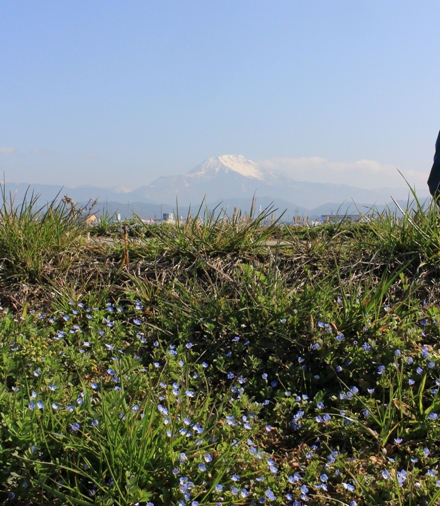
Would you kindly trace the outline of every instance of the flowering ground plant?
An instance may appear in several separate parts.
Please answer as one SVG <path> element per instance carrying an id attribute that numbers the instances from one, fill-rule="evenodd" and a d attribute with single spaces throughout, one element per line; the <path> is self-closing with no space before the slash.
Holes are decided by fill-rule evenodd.
<path id="1" fill-rule="evenodd" d="M 89 241 L 75 222 L 76 251 L 64 257 L 61 238 L 57 247 L 61 262 L 55 266 L 43 255 L 37 274 L 26 275 L 23 263 L 15 276 L 11 262 L 0 286 L 3 308 L 0 313 L 0 500 L 10 504 L 225 505 L 289 504 L 294 505 L 437 505 L 440 500 L 440 441 L 438 260 L 434 253 L 438 215 L 419 211 L 400 222 L 383 216 L 371 223 L 286 229 L 280 223 L 262 231 L 263 222 L 190 222 L 192 229 L 151 229 L 145 238 L 137 228 L 121 249 L 120 230 L 114 231 L 114 244 Z M 197 235 L 199 244 L 215 240 L 215 247 L 193 247 L 189 235 Z M 270 236 L 283 238 L 283 244 L 267 246 L 264 241 Z"/>

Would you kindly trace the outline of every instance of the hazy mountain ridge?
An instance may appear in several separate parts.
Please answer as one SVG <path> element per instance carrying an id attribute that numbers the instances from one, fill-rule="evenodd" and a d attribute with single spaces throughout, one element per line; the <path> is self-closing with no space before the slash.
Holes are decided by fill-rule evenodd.
<path id="1" fill-rule="evenodd" d="M 163 176 L 146 185 L 130 191 L 120 188 L 101 188 L 84 186 L 73 188 L 51 185 L 6 183 L 6 191 L 18 202 L 22 201 L 27 191 L 28 197 L 32 193 L 40 195 L 40 201 L 45 202 L 68 195 L 76 202 L 81 203 L 98 199 L 100 209 L 113 209 L 120 205 L 122 209 L 135 208 L 147 217 L 160 216 L 160 210 L 179 208 L 182 212 L 190 207 L 194 209 L 199 207 L 202 202 L 207 202 L 210 208 L 221 203 L 220 207 L 241 207 L 245 212 L 249 210 L 253 197 L 256 196 L 256 206 L 265 208 L 271 203 L 281 211 L 286 210 L 286 215 L 315 215 L 348 212 L 365 212 L 373 206 L 380 208 L 388 204 L 394 209 L 393 199 L 400 201 L 405 208 L 407 201 L 412 199 L 409 189 L 400 189 L 380 188 L 372 190 L 358 188 L 338 183 L 328 184 L 299 181 L 280 171 L 263 169 L 254 162 L 241 155 L 224 155 L 210 158 L 182 175 Z"/>
<path id="2" fill-rule="evenodd" d="M 136 192 L 146 200 L 156 200 L 159 194 L 161 201 L 169 203 L 176 200 L 182 205 L 188 205 L 200 202 L 205 195 L 209 202 L 234 198 L 249 198 L 256 194 L 290 202 L 296 206 L 312 209 L 328 202 L 340 202 L 351 201 L 375 204 L 383 204 L 391 201 L 392 197 L 396 199 L 408 199 L 409 189 L 397 189 L 381 188 L 370 190 L 359 188 L 337 183 L 332 184 L 316 183 L 296 180 L 284 172 L 280 171 L 262 169 L 255 163 L 241 155 L 224 155 L 209 159 L 183 175 L 162 177 Z"/>

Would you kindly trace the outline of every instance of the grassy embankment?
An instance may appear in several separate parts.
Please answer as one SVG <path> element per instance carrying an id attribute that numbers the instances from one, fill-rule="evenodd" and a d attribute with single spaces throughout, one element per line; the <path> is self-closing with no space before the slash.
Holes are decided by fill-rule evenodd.
<path id="1" fill-rule="evenodd" d="M 64 204 L 39 209 L 33 198 L 17 210 L 6 201 L 1 209 L 0 246 L 0 299 L 3 307 L 0 317 L 0 500 L 17 504 L 186 505 L 306 504 L 321 505 L 435 505 L 440 503 L 440 419 L 439 280 L 440 220 L 436 209 L 419 209 L 399 223 L 390 215 L 377 216 L 371 223 L 324 225 L 311 229 L 262 226 L 270 210 L 253 219 L 225 221 L 219 212 L 175 226 L 131 226 L 129 237 L 104 225 L 95 231 L 113 236 L 113 243 L 93 238 Z M 283 247 L 268 248 L 267 238 L 283 238 Z"/>

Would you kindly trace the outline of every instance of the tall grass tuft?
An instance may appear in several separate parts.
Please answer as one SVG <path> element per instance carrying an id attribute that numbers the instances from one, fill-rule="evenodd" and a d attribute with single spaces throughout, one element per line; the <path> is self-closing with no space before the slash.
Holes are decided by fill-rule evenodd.
<path id="1" fill-rule="evenodd" d="M 71 205 L 65 200 L 55 199 L 47 204 L 40 205 L 39 196 L 27 191 L 23 200 L 20 204 L 16 204 L 15 199 L 11 194 L 7 195 L 5 185 L 0 188 L 0 197 L 2 201 L 0 205 L 0 250 L 2 277 L 19 281 L 29 281 L 33 282 L 39 279 L 46 263 L 60 263 L 61 254 L 69 249 L 77 242 L 84 230 L 84 216 L 91 211 L 87 206 L 80 208 Z"/>
<path id="2" fill-rule="evenodd" d="M 259 247 L 272 237 L 281 217 L 276 220 L 271 219 L 276 210 L 272 205 L 257 214 L 253 203 L 248 215 L 243 214 L 240 209 L 235 209 L 232 216 L 228 216 L 227 211 L 217 206 L 212 210 L 203 207 L 203 202 L 193 217 L 190 213 L 184 221 L 179 220 L 174 224 L 170 225 L 166 224 L 152 229 L 150 225 L 146 225 L 139 220 L 137 230 L 143 235 L 152 233 L 163 245 L 169 255 L 194 258 L 219 254 L 238 253 L 251 250 Z"/>
<path id="3" fill-rule="evenodd" d="M 421 202 L 413 192 L 413 201 L 408 200 L 405 210 L 393 199 L 399 213 L 393 212 L 388 208 L 383 213 L 373 212 L 370 221 L 370 232 L 374 240 L 378 242 L 379 249 L 390 254 L 408 254 L 417 255 L 427 259 L 433 259 L 437 257 L 440 245 L 440 229 L 439 208 L 432 202 Z"/>

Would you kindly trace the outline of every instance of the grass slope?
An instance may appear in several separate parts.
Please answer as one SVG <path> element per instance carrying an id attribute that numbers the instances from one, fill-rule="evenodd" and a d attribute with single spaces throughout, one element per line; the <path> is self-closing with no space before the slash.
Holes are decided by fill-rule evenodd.
<path id="1" fill-rule="evenodd" d="M 94 230 L 108 239 L 91 234 L 67 205 L 38 207 L 33 198 L 18 209 L 4 198 L 0 243 L 0 295 L 3 306 L 0 317 L 0 501 L 13 504 L 188 505 L 314 504 L 319 505 L 435 505 L 440 503 L 439 346 L 439 219 L 436 210 L 418 205 L 401 220 L 386 212 L 365 223 L 326 224 L 311 229 L 270 224 L 271 209 L 244 218 L 239 212 L 227 221 L 221 210 L 198 213 L 183 224 L 151 226 L 134 219 L 120 230 L 109 222 Z M 267 240 L 282 240 L 282 246 L 267 246 Z"/>

